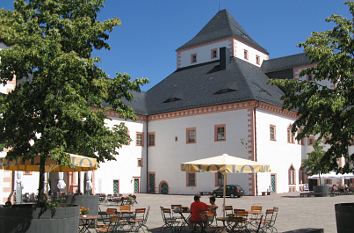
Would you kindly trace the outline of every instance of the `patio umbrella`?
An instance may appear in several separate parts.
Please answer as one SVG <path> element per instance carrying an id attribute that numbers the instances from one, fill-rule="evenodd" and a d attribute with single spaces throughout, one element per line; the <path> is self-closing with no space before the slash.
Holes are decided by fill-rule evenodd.
<path id="1" fill-rule="evenodd" d="M 182 171 L 191 172 L 219 172 L 223 174 L 224 178 L 223 201 L 223 215 L 225 218 L 225 200 L 227 177 L 227 173 L 251 173 L 266 172 L 270 172 L 270 168 L 269 165 L 261 164 L 261 163 L 228 155 L 229 154 L 223 154 L 221 155 L 207 158 L 183 163 L 181 166 Z"/>
<path id="2" fill-rule="evenodd" d="M 97 170 L 97 160 L 94 158 L 73 154 L 68 153 L 70 161 L 70 165 L 59 165 L 54 159 L 47 158 L 45 166 L 45 172 L 71 172 L 84 171 Z M 40 166 L 40 156 L 36 156 L 32 159 L 28 160 L 23 160 L 20 158 L 12 160 L 8 159 L 3 156 L 0 159 L 0 169 L 16 171 L 39 171 Z"/>

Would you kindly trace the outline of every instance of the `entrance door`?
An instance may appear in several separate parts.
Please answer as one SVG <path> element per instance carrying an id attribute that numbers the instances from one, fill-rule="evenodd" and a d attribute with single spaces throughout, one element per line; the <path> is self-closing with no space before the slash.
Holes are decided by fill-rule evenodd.
<path id="1" fill-rule="evenodd" d="M 138 178 L 134 178 L 134 193 L 139 193 L 140 189 L 140 179 Z"/>
<path id="2" fill-rule="evenodd" d="M 276 175 L 275 174 L 271 174 L 271 192 L 276 192 Z"/>
<path id="3" fill-rule="evenodd" d="M 149 181 L 148 179 L 149 184 L 149 188 L 148 192 L 151 193 L 155 193 L 155 173 L 149 173 Z"/>
<path id="4" fill-rule="evenodd" d="M 113 180 L 113 194 L 118 194 L 119 192 L 119 180 Z"/>
<path id="5" fill-rule="evenodd" d="M 163 181 L 163 182 L 160 183 L 160 193 L 163 194 L 168 194 L 169 190 L 168 184 L 167 183 Z"/>

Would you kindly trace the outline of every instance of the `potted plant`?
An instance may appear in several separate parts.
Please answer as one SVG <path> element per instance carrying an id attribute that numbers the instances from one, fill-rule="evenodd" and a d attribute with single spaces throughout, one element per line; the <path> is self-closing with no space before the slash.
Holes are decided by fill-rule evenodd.
<path id="1" fill-rule="evenodd" d="M 0 40 L 9 47 L 0 51 L 0 81 L 5 84 L 9 81 L 16 79 L 17 84 L 15 89 L 7 95 L 0 96 L 0 136 L 5 147 L 9 149 L 6 159 L 30 160 L 38 156 L 40 161 L 39 172 L 38 203 L 34 206 L 12 206 L 12 208 L 0 208 L 0 232 L 11 232 L 19 226 L 26 232 L 55 232 L 54 227 L 64 233 L 77 232 L 79 206 L 47 208 L 48 203 L 45 197 L 44 186 L 45 162 L 50 159 L 62 165 L 70 165 L 69 153 L 95 157 L 99 162 L 115 159 L 121 146 L 128 143 L 130 139 L 127 133 L 127 128 L 122 124 L 109 129 L 104 124 L 106 108 L 101 104 L 108 103 L 111 111 L 118 113 L 120 117 L 134 119 L 134 112 L 124 104 L 125 100 L 129 101 L 133 98 L 132 91 L 140 91 L 140 85 L 147 83 L 146 79 L 131 80 L 127 74 L 119 74 L 113 78 L 108 78 L 107 74 L 97 66 L 98 58 L 92 56 L 92 51 L 110 47 L 107 41 L 110 31 L 121 22 L 116 17 L 102 22 L 97 20 L 98 11 L 102 8 L 104 0 L 92 0 L 71 2 L 63 0 L 52 1 L 14 0 L 14 10 L 0 9 Z M 62 226 L 63 221 L 66 225 Z"/>

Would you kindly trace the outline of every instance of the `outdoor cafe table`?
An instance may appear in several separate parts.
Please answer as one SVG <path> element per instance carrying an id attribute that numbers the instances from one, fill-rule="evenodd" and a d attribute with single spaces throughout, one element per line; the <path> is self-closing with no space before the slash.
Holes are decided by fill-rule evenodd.
<path id="1" fill-rule="evenodd" d="M 183 207 L 181 208 L 175 208 L 172 210 L 175 214 L 176 213 L 180 214 L 181 218 L 182 220 L 183 218 L 184 223 L 181 225 L 189 225 L 189 221 L 190 211 L 188 207 Z"/>
<path id="2" fill-rule="evenodd" d="M 93 227 L 94 230 L 96 226 L 96 222 L 99 216 L 97 215 L 80 215 L 80 219 L 79 230 L 80 233 L 90 233 L 90 226 L 94 226 Z"/>

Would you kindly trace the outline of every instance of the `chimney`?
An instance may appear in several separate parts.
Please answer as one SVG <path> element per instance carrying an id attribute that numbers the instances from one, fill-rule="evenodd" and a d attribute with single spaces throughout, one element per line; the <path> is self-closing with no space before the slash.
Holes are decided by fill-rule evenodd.
<path id="1" fill-rule="evenodd" d="M 230 53 L 228 48 L 224 47 L 222 47 L 222 49 L 221 47 L 219 51 L 220 63 L 220 68 L 222 69 L 226 69 L 230 62 Z"/>

